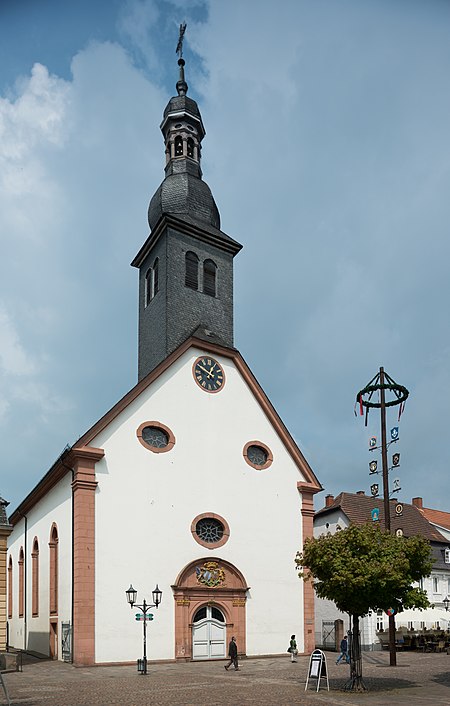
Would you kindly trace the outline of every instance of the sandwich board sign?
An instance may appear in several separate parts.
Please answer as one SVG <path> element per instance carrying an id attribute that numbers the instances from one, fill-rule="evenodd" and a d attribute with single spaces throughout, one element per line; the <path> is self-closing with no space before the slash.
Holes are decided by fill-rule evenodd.
<path id="1" fill-rule="evenodd" d="M 311 654 L 305 688 L 305 692 L 308 687 L 308 683 L 310 679 L 316 679 L 317 681 L 316 691 L 319 691 L 321 679 L 326 679 L 327 688 L 329 692 L 329 685 L 327 669 L 326 658 L 324 652 L 316 648 Z"/>

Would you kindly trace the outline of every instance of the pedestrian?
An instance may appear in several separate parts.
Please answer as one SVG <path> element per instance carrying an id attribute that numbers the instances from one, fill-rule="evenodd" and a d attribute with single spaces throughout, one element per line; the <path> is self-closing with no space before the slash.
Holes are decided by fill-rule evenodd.
<path id="1" fill-rule="evenodd" d="M 291 656 L 291 662 L 296 662 L 298 661 L 294 658 L 296 657 L 298 653 L 296 639 L 295 640 L 295 635 L 291 635 L 289 650 L 288 651 L 290 652 Z"/>
<path id="2" fill-rule="evenodd" d="M 347 635 L 344 635 L 343 639 L 341 640 L 340 647 L 340 654 L 335 664 L 339 664 L 342 659 L 345 658 L 346 662 L 347 663 L 351 662 L 350 661 L 348 653 L 348 646 Z"/>
<path id="3" fill-rule="evenodd" d="M 238 653 L 236 639 L 233 635 L 229 644 L 228 655 L 230 659 L 227 665 L 225 665 L 225 669 L 228 671 L 229 668 L 233 663 L 235 671 L 239 671 L 238 660 Z"/>

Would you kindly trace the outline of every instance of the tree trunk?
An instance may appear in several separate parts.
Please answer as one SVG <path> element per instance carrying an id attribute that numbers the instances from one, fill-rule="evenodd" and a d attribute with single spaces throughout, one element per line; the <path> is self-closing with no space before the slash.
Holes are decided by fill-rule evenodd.
<path id="1" fill-rule="evenodd" d="M 352 691 L 365 691 L 366 689 L 362 677 L 362 663 L 361 646 L 359 626 L 359 616 L 354 613 L 351 617 L 351 623 L 352 627 L 349 631 L 349 644 L 350 666 L 350 678 L 345 686 L 345 690 Z"/>

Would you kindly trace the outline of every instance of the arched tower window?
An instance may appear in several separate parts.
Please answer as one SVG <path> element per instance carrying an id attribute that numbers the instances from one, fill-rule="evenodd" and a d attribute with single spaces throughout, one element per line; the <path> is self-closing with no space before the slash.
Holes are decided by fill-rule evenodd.
<path id="1" fill-rule="evenodd" d="M 19 584 L 18 607 L 19 617 L 24 617 L 24 554 L 23 547 L 21 547 L 19 553 L 18 567 L 19 579 Z"/>
<path id="2" fill-rule="evenodd" d="M 50 570 L 49 582 L 50 592 L 50 614 L 55 616 L 58 612 L 58 532 L 56 524 L 53 524 L 51 529 L 49 546 L 50 554 L 49 558 L 50 562 L 49 570 Z"/>
<path id="3" fill-rule="evenodd" d="M 12 585 L 13 565 L 12 558 L 10 555 L 8 566 L 8 618 L 12 618 L 13 606 L 13 583 Z"/>
<path id="4" fill-rule="evenodd" d="M 157 257 L 152 267 L 147 271 L 145 278 L 145 306 L 147 306 L 154 297 L 159 290 L 159 260 Z"/>
<path id="5" fill-rule="evenodd" d="M 203 270 L 203 289 L 204 293 L 214 297 L 216 296 L 216 272 L 217 268 L 215 264 L 212 260 L 208 259 L 204 261 Z"/>
<path id="6" fill-rule="evenodd" d="M 35 537 L 33 543 L 33 547 L 31 556 L 32 558 L 32 616 L 39 616 L 39 545 L 37 537 Z"/>
<path id="7" fill-rule="evenodd" d="M 193 158 L 194 158 L 194 141 L 190 136 L 187 141 L 187 156 Z"/>
<path id="8" fill-rule="evenodd" d="M 181 136 L 177 136 L 175 139 L 175 155 L 176 157 L 184 155 L 183 154 L 183 141 Z"/>
<path id="9" fill-rule="evenodd" d="M 185 259 L 186 266 L 185 273 L 185 285 L 191 289 L 198 290 L 198 267 L 199 259 L 195 253 L 191 251 L 187 251 Z"/>

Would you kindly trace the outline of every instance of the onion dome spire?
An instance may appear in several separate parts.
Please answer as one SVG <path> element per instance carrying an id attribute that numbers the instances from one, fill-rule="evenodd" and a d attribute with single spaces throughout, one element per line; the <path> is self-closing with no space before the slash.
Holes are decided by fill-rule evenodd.
<path id="1" fill-rule="evenodd" d="M 182 57 L 183 41 L 186 24 L 180 26 L 180 35 L 177 46 L 179 73 L 179 79 L 176 84 L 177 95 L 170 99 L 164 111 L 163 120 L 160 126 L 163 135 L 165 147 L 165 178 L 150 202 L 148 216 L 150 228 L 154 229 L 163 214 L 170 213 L 182 218 L 189 218 L 220 230 L 220 215 L 209 187 L 202 178 L 201 161 L 201 143 L 205 135 L 205 130 L 197 102 L 187 96 L 188 87 L 185 77 L 185 61 Z"/>

